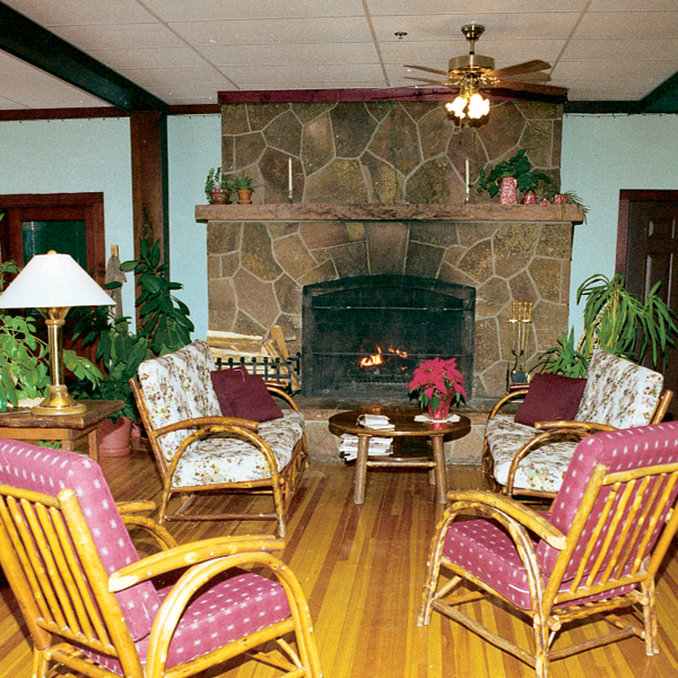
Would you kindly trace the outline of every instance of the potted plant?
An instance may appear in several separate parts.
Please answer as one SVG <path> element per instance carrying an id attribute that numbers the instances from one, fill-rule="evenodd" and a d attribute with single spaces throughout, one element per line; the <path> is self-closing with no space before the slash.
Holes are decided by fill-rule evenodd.
<path id="1" fill-rule="evenodd" d="M 8 406 L 18 407 L 23 400 L 43 399 L 51 382 L 50 373 L 50 358 L 48 344 L 38 336 L 35 316 L 16 313 L 11 314 L 3 311 L 0 315 L 0 411 L 5 411 Z M 96 365 L 84 357 L 77 355 L 75 350 L 63 350 L 63 359 L 65 368 L 74 374 L 76 378 L 94 387 L 101 382 L 103 375 Z M 0 263 L 0 287 L 4 282 L 4 276 L 8 273 L 17 273 L 19 269 L 13 260 Z"/>
<path id="2" fill-rule="evenodd" d="M 466 393 L 463 385 L 465 381 L 463 376 L 457 368 L 455 358 L 444 360 L 437 357 L 423 362 L 414 370 L 412 379 L 409 383 L 408 388 L 411 394 L 415 394 L 422 409 L 427 409 L 431 419 L 443 420 L 447 418 L 452 403 L 460 404 L 462 398 L 466 399 Z"/>
<path id="3" fill-rule="evenodd" d="M 241 175 L 235 178 L 232 183 L 234 190 L 237 190 L 238 196 L 238 204 L 252 204 L 251 196 L 253 192 L 252 183 L 252 179 L 246 175 L 245 175 L 244 170 Z"/>
<path id="4" fill-rule="evenodd" d="M 667 344 L 673 344 L 678 333 L 675 314 L 658 294 L 660 281 L 653 286 L 643 302 L 625 288 L 625 277 L 618 273 L 609 278 L 601 274 L 595 274 L 584 281 L 577 290 L 576 302 L 586 297 L 584 312 L 584 329 L 578 342 L 575 346 L 573 329 L 568 335 L 562 334 L 556 346 L 544 352 L 542 364 L 544 371 L 572 377 L 585 377 L 590 357 L 597 347 L 615 355 L 624 357 L 635 362 L 642 362 L 649 350 L 653 366 L 657 366 L 660 355 L 665 355 Z"/>
<path id="5" fill-rule="evenodd" d="M 511 185 L 514 190 L 524 193 L 535 191 L 541 182 L 550 183 L 551 179 L 547 175 L 534 171 L 526 154 L 526 149 L 521 148 L 513 157 L 494 166 L 487 174 L 482 167 L 479 173 L 477 193 L 487 191 L 492 198 L 500 192 L 500 188 L 505 179 L 511 179 Z M 517 204 L 517 193 L 511 197 L 509 204 Z M 504 191 L 500 196 L 500 204 L 502 201 Z M 505 198 L 503 203 L 507 204 Z"/>
<path id="6" fill-rule="evenodd" d="M 210 204 L 227 204 L 229 200 L 231 190 L 231 185 L 226 181 L 222 175 L 221 167 L 209 169 L 204 188 L 207 199 Z"/>

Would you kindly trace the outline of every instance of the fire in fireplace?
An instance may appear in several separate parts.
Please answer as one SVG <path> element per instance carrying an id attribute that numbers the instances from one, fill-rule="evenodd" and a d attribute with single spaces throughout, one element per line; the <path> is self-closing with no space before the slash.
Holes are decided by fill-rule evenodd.
<path id="1" fill-rule="evenodd" d="M 467 381 L 469 398 L 473 379 L 473 330 L 475 307 L 475 288 L 418 276 L 385 274 L 352 277 L 305 286 L 303 291 L 302 326 L 302 393 L 308 396 L 355 399 L 390 398 L 405 398 L 413 370 L 420 361 L 433 357 L 455 358 Z"/>

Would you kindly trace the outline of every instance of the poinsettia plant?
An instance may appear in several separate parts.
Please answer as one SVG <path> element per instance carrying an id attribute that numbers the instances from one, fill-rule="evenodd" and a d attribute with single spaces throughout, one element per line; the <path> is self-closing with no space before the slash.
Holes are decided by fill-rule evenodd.
<path id="1" fill-rule="evenodd" d="M 466 400 L 466 392 L 464 387 L 465 379 L 457 368 L 456 359 L 452 358 L 444 360 L 437 357 L 423 362 L 414 370 L 413 377 L 408 386 L 410 392 L 415 393 L 421 407 L 425 409 L 430 405 L 433 410 L 438 408 L 441 400 L 447 395 L 451 396 L 453 402 L 459 404 L 462 398 Z"/>

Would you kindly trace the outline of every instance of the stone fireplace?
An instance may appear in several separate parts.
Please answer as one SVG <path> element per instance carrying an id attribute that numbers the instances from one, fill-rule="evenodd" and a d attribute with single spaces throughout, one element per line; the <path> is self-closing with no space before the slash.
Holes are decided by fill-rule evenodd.
<path id="1" fill-rule="evenodd" d="M 367 102 L 261 103 L 223 103 L 222 108 L 222 167 L 225 173 L 244 171 L 255 179 L 254 205 L 196 206 L 196 219 L 207 222 L 209 329 L 266 335 L 271 324 L 281 325 L 293 351 L 302 351 L 303 324 L 302 303 L 304 287 L 360 276 L 410 276 L 472 288 L 476 295 L 471 389 L 475 400 L 491 399 L 505 392 L 510 353 L 508 322 L 513 301 L 528 301 L 534 303 L 527 359 L 528 366 L 567 329 L 572 225 L 582 220 L 582 210 L 574 206 L 501 205 L 472 188 L 465 204 L 464 167 L 468 159 L 472 184 L 480 173 L 524 147 L 533 166 L 552 178 L 552 188 L 559 188 L 562 105 L 532 102 L 495 102 L 484 125 L 459 129 L 448 117 L 441 101 L 373 101 Z M 292 201 L 288 202 L 290 166 L 293 186 Z"/>

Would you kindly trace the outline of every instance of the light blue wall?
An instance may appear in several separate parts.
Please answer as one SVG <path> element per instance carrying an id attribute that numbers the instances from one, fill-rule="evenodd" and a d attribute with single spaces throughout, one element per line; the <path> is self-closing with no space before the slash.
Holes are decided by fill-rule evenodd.
<path id="1" fill-rule="evenodd" d="M 221 146 L 220 115 L 172 116 L 168 121 L 170 220 L 170 262 L 171 280 L 184 284 L 184 289 L 178 296 L 190 307 L 192 320 L 196 328 L 194 334 L 195 338 L 205 338 L 208 326 L 207 283 L 206 224 L 195 222 L 195 205 L 205 203 L 204 184 L 209 168 L 219 166 L 221 162 Z"/>
<path id="2" fill-rule="evenodd" d="M 678 189 L 678 115 L 601 116 L 565 115 L 563 123 L 561 177 L 563 190 L 573 190 L 589 208 L 587 223 L 575 227 L 574 236 L 570 300 L 570 324 L 575 326 L 575 339 L 583 330 L 582 315 L 583 307 L 575 305 L 576 291 L 581 282 L 594 273 L 613 274 L 615 265 L 619 194 L 621 189 Z"/>

